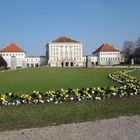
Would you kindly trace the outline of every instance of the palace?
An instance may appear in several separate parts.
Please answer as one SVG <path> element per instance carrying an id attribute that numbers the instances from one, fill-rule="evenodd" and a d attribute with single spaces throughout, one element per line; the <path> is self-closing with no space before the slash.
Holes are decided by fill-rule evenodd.
<path id="1" fill-rule="evenodd" d="M 27 56 L 25 51 L 24 51 L 15 44 L 13 43 L 9 45 L 1 50 L 0 51 L 0 55 L 5 59 L 7 63 L 7 67 L 11 69 L 21 68 L 32 67 L 37 67 L 45 65 L 47 66 L 54 67 L 91 67 L 101 65 L 114 65 L 119 64 L 124 61 L 124 57 L 123 56 L 119 50 L 106 43 L 102 45 L 90 55 L 86 56 L 83 56 L 83 46 L 80 42 L 70 38 L 63 36 L 61 36 L 54 40 L 47 43 L 46 48 L 46 56 Z"/>
<path id="2" fill-rule="evenodd" d="M 7 64 L 7 67 L 11 69 L 21 68 L 30 67 L 37 67 L 43 65 L 45 65 L 46 61 L 46 60 L 45 56 L 26 56 L 26 52 L 24 51 L 15 44 L 13 43 L 9 45 L 5 48 L 1 50 L 0 51 L 0 55 L 2 55 L 2 57 L 6 60 Z"/>
<path id="3" fill-rule="evenodd" d="M 106 43 L 103 44 L 97 49 L 91 54 L 93 55 L 83 56 L 84 64 L 84 66 L 90 67 L 97 66 L 102 66 L 117 65 L 121 63 L 122 62 L 124 62 L 124 57 L 122 53 L 117 49 Z"/>
<path id="4" fill-rule="evenodd" d="M 61 36 L 63 37 L 60 37 L 50 42 L 46 45 L 46 50 L 47 48 L 46 52 L 47 64 L 52 67 L 65 67 L 65 66 L 69 67 L 74 66 L 74 67 L 78 66 L 79 67 L 83 66 L 83 47 L 81 43 L 72 39 L 65 37 Z"/>
<path id="5" fill-rule="evenodd" d="M 93 56 L 97 57 L 96 61 L 97 62 L 93 61 L 93 64 L 102 65 L 113 65 L 120 64 L 121 60 L 122 62 L 121 57 L 122 57 L 120 51 L 117 49 L 106 43 L 103 44 L 96 50 L 92 53 L 93 55 Z"/>

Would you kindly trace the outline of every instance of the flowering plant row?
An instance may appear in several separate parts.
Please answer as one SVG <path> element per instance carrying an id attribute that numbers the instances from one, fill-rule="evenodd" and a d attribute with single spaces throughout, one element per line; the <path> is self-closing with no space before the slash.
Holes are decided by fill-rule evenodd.
<path id="1" fill-rule="evenodd" d="M 17 95 L 13 93 L 0 94 L 0 104 L 4 106 L 12 106 L 17 105 L 24 104 L 51 103 L 56 103 L 54 104 L 71 101 L 90 100 L 97 100 L 108 99 L 112 97 L 128 97 L 132 95 L 140 95 L 140 79 L 136 78 L 137 77 L 128 76 L 126 73 L 131 71 L 118 71 L 111 74 L 109 74 L 109 77 L 119 83 L 121 83 L 123 84 L 119 86 L 103 87 L 97 87 L 85 88 L 77 89 L 79 88 L 73 89 L 70 88 L 66 90 L 62 88 L 62 89 L 54 91 L 50 91 L 50 90 L 46 92 L 33 91 L 30 95 L 25 94 L 19 95 Z"/>
<path id="2" fill-rule="evenodd" d="M 117 71 L 111 74 L 109 74 L 109 77 L 113 80 L 119 83 L 129 85 L 134 85 L 137 87 L 135 88 L 140 88 L 140 78 L 134 77 L 126 74 L 133 71 L 135 71 L 135 69 L 133 70 L 129 70 Z"/>

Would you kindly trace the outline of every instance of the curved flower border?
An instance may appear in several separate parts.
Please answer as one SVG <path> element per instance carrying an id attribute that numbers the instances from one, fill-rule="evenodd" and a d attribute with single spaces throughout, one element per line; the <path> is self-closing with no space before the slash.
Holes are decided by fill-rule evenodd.
<path id="1" fill-rule="evenodd" d="M 33 91 L 30 95 L 25 94 L 19 95 L 17 95 L 13 93 L 0 94 L 0 105 L 3 106 L 16 106 L 22 104 L 33 104 L 54 103 L 54 104 L 72 101 L 91 100 L 100 100 L 112 98 L 117 98 L 128 97 L 134 95 L 140 95 L 140 78 L 138 78 L 127 75 L 128 72 L 131 72 L 135 70 L 124 70 L 122 71 L 118 71 L 109 74 L 109 78 L 110 78 L 118 83 L 122 83 L 121 84 L 120 86 L 102 87 L 80 88 L 82 89 L 77 88 L 73 89 L 70 88 L 66 90 L 62 88 L 60 90 L 52 91 L 50 90 L 46 92 Z"/>

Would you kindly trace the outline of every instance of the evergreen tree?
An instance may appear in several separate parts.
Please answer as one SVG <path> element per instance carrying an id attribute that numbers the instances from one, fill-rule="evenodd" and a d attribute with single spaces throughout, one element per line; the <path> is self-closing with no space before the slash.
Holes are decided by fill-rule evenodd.
<path id="1" fill-rule="evenodd" d="M 0 67 L 4 67 L 4 69 L 7 69 L 7 63 L 2 56 L 1 54 L 0 56 Z"/>

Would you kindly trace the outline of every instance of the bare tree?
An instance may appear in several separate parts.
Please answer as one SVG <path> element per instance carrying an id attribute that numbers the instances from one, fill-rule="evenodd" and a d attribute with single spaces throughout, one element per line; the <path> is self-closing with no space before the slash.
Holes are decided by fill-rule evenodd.
<path id="1" fill-rule="evenodd" d="M 123 45 L 123 51 L 122 51 L 124 55 L 124 59 L 126 64 L 130 63 L 131 60 L 133 56 L 133 54 L 135 50 L 135 43 L 132 41 L 125 41 Z"/>
<path id="2" fill-rule="evenodd" d="M 137 64 L 140 64 L 140 38 L 137 38 L 139 39 L 135 42 L 136 48 L 133 55 L 135 60 L 136 65 Z"/>

